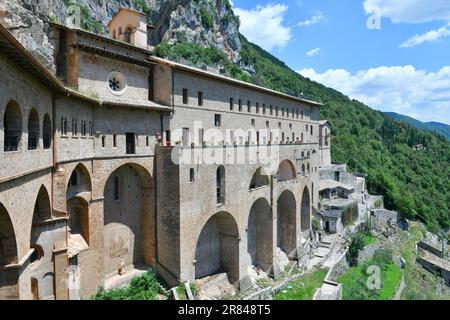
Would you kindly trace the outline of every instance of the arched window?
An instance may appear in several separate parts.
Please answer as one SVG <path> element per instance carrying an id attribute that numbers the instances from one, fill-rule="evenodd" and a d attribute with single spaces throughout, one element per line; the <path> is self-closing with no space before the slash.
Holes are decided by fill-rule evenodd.
<path id="1" fill-rule="evenodd" d="M 17 151 L 19 148 L 20 141 L 22 133 L 22 117 L 19 105 L 14 102 L 10 102 L 7 106 L 5 111 L 4 120 L 4 134 L 5 138 L 4 143 L 4 151 Z"/>
<path id="2" fill-rule="evenodd" d="M 28 150 L 36 150 L 38 146 L 40 129 L 39 118 L 37 111 L 33 108 L 30 113 L 28 120 Z"/>
<path id="3" fill-rule="evenodd" d="M 302 176 L 305 176 L 306 173 L 305 168 L 305 164 L 302 164 Z"/>
<path id="4" fill-rule="evenodd" d="M 311 172 L 311 168 L 309 162 L 307 165 L 307 173 L 309 176 Z"/>
<path id="5" fill-rule="evenodd" d="M 296 179 L 296 173 L 294 165 L 289 160 L 285 160 L 280 163 L 280 165 L 278 169 L 278 174 L 277 174 L 279 183 L 280 182 L 287 181 Z"/>
<path id="6" fill-rule="evenodd" d="M 133 29 L 132 27 L 128 26 L 125 31 L 124 36 L 124 42 L 129 43 L 131 44 Z"/>
<path id="7" fill-rule="evenodd" d="M 45 114 L 43 124 L 43 145 L 44 149 L 50 149 L 51 145 L 52 133 L 51 123 L 50 116 L 47 114 Z"/>
<path id="8" fill-rule="evenodd" d="M 219 166 L 216 173 L 216 179 L 217 199 L 217 203 L 220 204 L 224 204 L 225 202 L 225 169 L 223 166 Z"/>
<path id="9" fill-rule="evenodd" d="M 190 169 L 189 177 L 190 183 L 196 182 L 195 181 L 195 172 L 193 168 Z"/>

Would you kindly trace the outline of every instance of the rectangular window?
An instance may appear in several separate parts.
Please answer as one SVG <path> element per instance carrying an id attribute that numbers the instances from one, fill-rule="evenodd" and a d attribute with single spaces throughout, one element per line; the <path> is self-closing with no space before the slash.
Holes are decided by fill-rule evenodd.
<path id="1" fill-rule="evenodd" d="M 310 128 L 310 132 L 312 136 L 313 134 L 313 127 L 311 124 Z"/>
<path id="2" fill-rule="evenodd" d="M 259 103 L 256 103 L 256 113 L 258 114 L 260 110 L 259 109 Z"/>
<path id="3" fill-rule="evenodd" d="M 204 129 L 202 128 L 200 128 L 198 132 L 199 144 L 199 145 L 203 145 L 204 139 Z"/>
<path id="4" fill-rule="evenodd" d="M 243 100 L 239 99 L 239 109 L 240 113 L 242 110 L 242 101 Z"/>
<path id="5" fill-rule="evenodd" d="M 267 105 L 263 104 L 263 113 L 265 116 L 266 112 L 266 106 Z"/>
<path id="6" fill-rule="evenodd" d="M 301 119 L 304 119 L 304 113 L 305 112 L 301 111 Z"/>
<path id="7" fill-rule="evenodd" d="M 105 145 L 106 137 L 104 136 L 101 137 L 102 148 L 105 148 Z"/>
<path id="8" fill-rule="evenodd" d="M 299 119 L 299 112 L 300 111 L 296 110 L 296 119 Z"/>
<path id="9" fill-rule="evenodd" d="M 270 105 L 270 115 L 273 115 L 273 105 Z"/>
<path id="10" fill-rule="evenodd" d="M 292 124 L 289 124 L 289 127 L 291 131 L 292 129 Z"/>
<path id="11" fill-rule="evenodd" d="M 133 133 L 126 133 L 126 154 L 135 154 L 136 152 L 136 144 L 135 139 L 136 141 L 136 135 Z"/>
<path id="12" fill-rule="evenodd" d="M 170 130 L 166 130 L 166 145 L 169 146 L 171 145 L 171 132 Z"/>
<path id="13" fill-rule="evenodd" d="M 149 136 L 147 136 L 146 139 L 146 147 L 149 147 Z"/>
<path id="14" fill-rule="evenodd" d="M 220 127 L 221 125 L 221 115 L 219 114 L 215 114 L 215 118 L 214 122 L 216 127 Z"/>
<path id="15" fill-rule="evenodd" d="M 117 177 L 114 177 L 114 199 L 115 201 L 119 201 L 120 200 L 120 196 L 119 181 L 119 177 L 115 176 Z"/>
<path id="16" fill-rule="evenodd" d="M 281 129 L 282 128 L 282 124 L 280 121 L 278 124 L 278 128 Z"/>
<path id="17" fill-rule="evenodd" d="M 251 119 L 251 124 L 254 128 L 256 124 L 255 119 Z"/>
<path id="18" fill-rule="evenodd" d="M 182 140 L 183 146 L 188 146 L 189 144 L 189 128 L 183 128 L 182 131 Z"/>
<path id="19" fill-rule="evenodd" d="M 203 92 L 198 92 L 198 106 L 203 106 Z"/>
<path id="20" fill-rule="evenodd" d="M 234 99 L 232 98 L 230 98 L 230 111 L 233 111 L 234 109 Z"/>
<path id="21" fill-rule="evenodd" d="M 286 109 L 282 108 L 282 117 L 286 116 L 285 115 L 285 110 Z"/>
<path id="22" fill-rule="evenodd" d="M 153 101 L 154 99 L 154 80 L 153 69 L 151 68 L 149 72 L 148 81 L 148 99 L 149 101 Z"/>
<path id="23" fill-rule="evenodd" d="M 188 104 L 188 89 L 183 89 L 183 94 L 182 92 L 183 98 L 182 98 L 183 100 L 183 104 Z"/>
<path id="24" fill-rule="evenodd" d="M 279 108 L 280 107 L 276 106 L 276 116 L 280 115 L 279 114 Z"/>
<path id="25" fill-rule="evenodd" d="M 251 102 L 249 101 L 247 101 L 247 109 L 249 110 L 247 110 L 250 114 L 251 110 Z"/>
<path id="26" fill-rule="evenodd" d="M 117 135 L 113 135 L 113 147 L 116 148 L 117 146 Z"/>
<path id="27" fill-rule="evenodd" d="M 266 128 L 269 128 L 270 126 L 270 125 L 269 121 L 266 121 Z"/>

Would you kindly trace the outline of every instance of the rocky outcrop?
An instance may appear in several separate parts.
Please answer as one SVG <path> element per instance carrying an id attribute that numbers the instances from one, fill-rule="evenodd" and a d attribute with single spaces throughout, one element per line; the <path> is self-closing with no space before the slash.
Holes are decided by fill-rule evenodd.
<path id="1" fill-rule="evenodd" d="M 0 23 L 7 27 L 22 44 L 50 69 L 54 69 L 53 56 L 54 49 L 51 43 L 50 23 L 55 22 L 60 24 L 67 25 L 73 12 L 71 6 L 76 6 L 80 15 L 80 28 L 106 36 L 106 27 L 112 16 L 122 7 L 134 9 L 143 12 L 147 15 L 149 24 L 164 26 L 162 36 L 159 40 L 174 43 L 180 41 L 188 41 L 205 46 L 214 46 L 226 53 L 229 58 L 235 62 L 239 60 L 239 52 L 241 48 L 239 37 L 239 19 L 234 14 L 228 0 L 167 0 L 73 0 L 1 0 L 0 5 Z"/>

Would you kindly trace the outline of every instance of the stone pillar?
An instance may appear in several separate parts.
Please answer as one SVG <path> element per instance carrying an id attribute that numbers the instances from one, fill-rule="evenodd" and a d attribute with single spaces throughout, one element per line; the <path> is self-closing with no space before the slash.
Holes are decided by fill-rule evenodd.
<path id="1" fill-rule="evenodd" d="M 53 253 L 54 259 L 54 269 L 55 293 L 55 300 L 69 300 L 69 291 L 68 264 L 68 260 L 67 245 L 66 241 L 57 241 L 55 245 Z"/>

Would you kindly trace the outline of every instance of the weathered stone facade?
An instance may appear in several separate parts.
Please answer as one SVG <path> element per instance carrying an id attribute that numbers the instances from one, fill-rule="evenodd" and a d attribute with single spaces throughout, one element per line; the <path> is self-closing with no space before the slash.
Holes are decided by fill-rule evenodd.
<path id="1" fill-rule="evenodd" d="M 0 25 L 0 70 L 4 76 L 0 80 L 0 238 L 0 299 L 76 299 L 89 297 L 122 269 L 126 272 L 132 269 L 151 267 L 171 284 L 200 278 L 225 271 L 231 283 L 242 289 L 248 286 L 248 266 L 257 265 L 274 275 L 282 271 L 275 258 L 279 247 L 290 259 L 296 259 L 304 241 L 310 234 L 312 212 L 316 210 L 319 196 L 319 104 L 156 58 L 146 50 L 83 32 L 55 26 L 54 32 L 56 71 L 62 82 L 51 76 Z M 263 155 L 271 154 L 269 163 L 263 161 Z M 50 120 L 51 135 L 47 134 Z"/>

